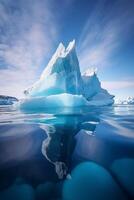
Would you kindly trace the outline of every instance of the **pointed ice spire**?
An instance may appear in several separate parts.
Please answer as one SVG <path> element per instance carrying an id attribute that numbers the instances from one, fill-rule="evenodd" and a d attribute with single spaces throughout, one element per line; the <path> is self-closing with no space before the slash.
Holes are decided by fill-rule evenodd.
<path id="1" fill-rule="evenodd" d="M 60 43 L 53 56 L 57 56 L 58 57 L 63 55 L 65 51 L 65 47 L 64 47 L 63 43 Z"/>
<path id="2" fill-rule="evenodd" d="M 69 43 L 66 49 L 66 53 L 70 52 L 71 50 L 75 48 L 75 39 L 70 42 Z"/>
<path id="3" fill-rule="evenodd" d="M 75 39 L 68 44 L 67 48 L 66 49 L 62 43 L 59 44 L 59 45 L 49 62 L 42 73 L 39 80 L 32 85 L 28 90 L 26 90 L 27 93 L 32 96 L 46 96 L 52 94 L 56 94 L 63 92 L 63 93 L 80 94 L 82 93 L 82 81 L 81 76 L 78 59 L 75 50 Z"/>
<path id="4" fill-rule="evenodd" d="M 52 67 L 58 58 L 64 56 L 65 52 L 64 54 L 65 50 L 65 48 L 63 44 L 64 43 L 60 43 L 55 52 L 50 60 L 48 64 L 44 70 L 40 78 L 41 79 L 43 79 L 45 75 L 46 77 L 49 73 L 50 75 L 51 69 Z"/>

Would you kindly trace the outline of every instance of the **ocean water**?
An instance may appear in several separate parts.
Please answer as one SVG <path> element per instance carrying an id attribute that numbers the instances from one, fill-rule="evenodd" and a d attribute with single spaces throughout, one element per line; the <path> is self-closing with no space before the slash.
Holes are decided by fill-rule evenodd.
<path id="1" fill-rule="evenodd" d="M 0 109 L 0 200 L 75 200 L 99 200 L 103 199 L 113 200 L 134 199 L 134 106 L 126 106 L 121 106 L 101 107 L 97 108 L 93 107 L 81 107 L 73 109 L 71 108 L 52 109 L 44 110 L 39 113 L 24 113 L 11 106 L 1 106 Z"/>

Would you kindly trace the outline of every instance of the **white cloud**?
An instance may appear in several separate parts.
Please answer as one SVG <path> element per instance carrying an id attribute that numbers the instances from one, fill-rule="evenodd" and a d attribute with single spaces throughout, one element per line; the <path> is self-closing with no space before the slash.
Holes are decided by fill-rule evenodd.
<path id="1" fill-rule="evenodd" d="M 58 28 L 51 9 L 49 5 L 48 1 L 35 0 L 31 1 L 31 0 L 27 1 L 23 0 L 19 1 L 14 4 L 15 2 L 10 0 L 6 1 L 1 0 L 0 5 L 0 58 L 1 65 L 2 70 L 0 70 L 0 93 L 6 94 L 10 93 L 18 96 L 22 93 L 21 89 L 23 89 L 33 82 L 33 80 L 37 78 L 38 69 L 41 65 L 46 57 L 51 50 L 54 44 L 58 34 L 57 30 Z"/>
<path id="2" fill-rule="evenodd" d="M 134 26 L 133 12 L 133 2 L 128 2 L 132 4 L 132 6 L 129 5 L 129 11 L 127 8 L 128 3 L 125 0 L 121 1 L 122 0 L 118 0 L 115 2 L 111 2 L 113 3 L 109 6 L 104 7 L 106 6 L 107 1 L 99 1 L 95 8 L 90 15 L 82 31 L 79 41 L 79 47 L 80 51 L 77 53 L 79 53 L 81 69 L 83 71 L 88 67 L 93 66 L 99 68 L 110 66 L 114 65 L 114 59 L 112 56 L 116 53 L 118 48 L 122 44 L 125 39 L 127 34 L 129 34 L 130 28 L 133 24 Z"/>

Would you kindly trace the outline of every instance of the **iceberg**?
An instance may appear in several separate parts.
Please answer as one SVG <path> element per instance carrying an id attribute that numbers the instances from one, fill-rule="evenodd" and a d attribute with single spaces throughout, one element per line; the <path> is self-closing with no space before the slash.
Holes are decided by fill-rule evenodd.
<path id="1" fill-rule="evenodd" d="M 114 96 L 109 94 L 107 91 L 101 88 L 101 84 L 94 69 L 91 74 L 91 69 L 86 70 L 83 75 L 82 73 L 81 75 L 79 63 L 76 52 L 75 47 L 75 39 L 68 44 L 66 49 L 62 43 L 60 43 L 57 49 L 44 70 L 41 75 L 38 81 L 35 82 L 32 86 L 28 88 L 24 91 L 26 98 L 20 101 L 19 104 L 22 109 L 31 109 L 35 108 L 36 109 L 40 108 L 40 109 L 48 107 L 73 107 L 93 105 L 97 106 L 110 105 L 114 103 Z"/>
<path id="2" fill-rule="evenodd" d="M 0 105 L 12 105 L 14 103 L 18 101 L 18 99 L 14 97 L 2 95 L 0 95 Z"/>
<path id="3" fill-rule="evenodd" d="M 115 104 L 124 105 L 134 105 L 134 97 L 130 96 L 132 97 L 128 97 L 125 99 L 117 99 L 115 100 Z"/>

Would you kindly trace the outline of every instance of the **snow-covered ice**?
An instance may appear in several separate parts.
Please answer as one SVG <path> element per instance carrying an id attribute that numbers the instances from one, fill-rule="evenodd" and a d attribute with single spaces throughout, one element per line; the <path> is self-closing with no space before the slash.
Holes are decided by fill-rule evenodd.
<path id="1" fill-rule="evenodd" d="M 134 105 L 134 97 L 130 96 L 132 97 L 128 97 L 125 99 L 117 99 L 115 100 L 115 104 L 126 105 Z"/>
<path id="2" fill-rule="evenodd" d="M 56 51 L 45 68 L 41 75 L 39 80 L 32 85 L 32 86 L 28 88 L 23 92 L 26 94 L 26 98 L 20 102 L 20 108 L 25 109 L 36 107 L 36 108 L 69 106 L 71 107 L 93 105 L 110 105 L 114 103 L 114 96 L 109 94 L 107 91 L 101 88 L 101 84 L 96 74 L 96 70 L 87 69 L 85 73 L 81 74 L 80 69 L 79 63 L 76 52 L 75 47 L 75 40 L 73 40 L 65 49 L 64 44 L 60 43 Z"/>

